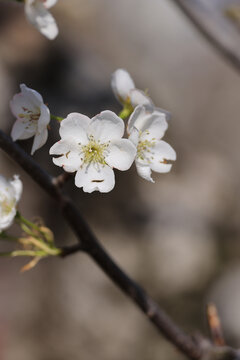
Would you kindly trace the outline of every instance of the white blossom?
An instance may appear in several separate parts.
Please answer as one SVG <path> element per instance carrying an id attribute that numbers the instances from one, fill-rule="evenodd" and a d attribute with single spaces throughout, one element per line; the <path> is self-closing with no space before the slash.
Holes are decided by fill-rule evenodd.
<path id="1" fill-rule="evenodd" d="M 33 155 L 35 151 L 41 147 L 46 143 L 48 136 L 48 132 L 47 127 L 50 121 L 50 112 L 47 106 L 43 102 L 42 96 L 39 93 L 23 84 L 20 85 L 21 92 L 15 95 L 10 102 L 10 107 L 13 114 L 17 119 L 12 128 L 11 135 L 13 141 L 26 139 L 34 137 L 31 153 Z"/>
<path id="2" fill-rule="evenodd" d="M 13 179 L 9 181 L 4 178 L 4 177 L 0 175 L 0 232 L 1 232 L 11 226 L 14 220 L 14 218 L 16 214 L 16 206 L 18 202 L 20 199 L 22 192 L 22 183 L 18 176 L 16 174 Z"/>
<path id="3" fill-rule="evenodd" d="M 30 23 L 34 26 L 45 36 L 49 39 L 52 40 L 58 35 L 58 28 L 55 20 L 48 10 L 51 7 L 56 4 L 57 0 L 25 0 L 25 12 L 26 16 Z"/>
<path id="4" fill-rule="evenodd" d="M 119 102 L 125 105 L 127 104 L 132 106 L 134 108 L 138 105 L 153 105 L 153 103 L 151 99 L 142 91 L 136 88 L 133 80 L 128 72 L 124 69 L 118 69 L 112 74 L 111 85 L 112 89 L 115 95 Z"/>
<path id="5" fill-rule="evenodd" d="M 162 140 L 161 140 L 165 133 L 168 127 L 168 124 L 166 120 L 166 114 L 160 110 L 151 106 L 137 106 L 129 119 L 128 128 L 129 138 L 137 148 L 137 153 L 135 162 L 138 174 L 143 178 L 149 181 L 154 182 L 151 176 L 152 171 L 162 173 L 166 173 L 170 171 L 172 166 L 173 165 L 167 162 L 176 160 L 176 154 L 173 148 L 169 144 Z"/>
<path id="6" fill-rule="evenodd" d="M 91 119 L 84 115 L 77 113 L 71 113 L 60 124 L 60 132 L 61 140 L 54 144 L 50 150 L 50 154 L 59 155 L 53 159 L 54 164 L 61 167 L 68 172 L 77 172 L 75 178 L 75 183 L 77 187 L 82 187 L 85 192 L 99 191 L 105 193 L 111 191 L 115 184 L 115 179 L 113 169 L 114 168 L 124 171 L 129 169 L 133 162 L 136 154 L 136 148 L 129 139 L 122 139 L 124 132 L 124 122 L 114 113 L 108 110 L 102 112 Z"/>

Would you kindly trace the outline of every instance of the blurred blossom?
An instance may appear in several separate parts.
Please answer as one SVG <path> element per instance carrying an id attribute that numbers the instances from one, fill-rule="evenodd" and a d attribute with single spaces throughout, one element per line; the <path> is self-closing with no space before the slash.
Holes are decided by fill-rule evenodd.
<path id="1" fill-rule="evenodd" d="M 112 78 L 111 83 L 112 89 L 118 101 L 124 105 L 128 104 L 132 106 L 132 107 L 136 107 L 138 105 L 153 105 L 152 100 L 142 91 L 135 88 L 135 84 L 130 75 L 126 70 L 122 69 L 118 69 L 112 74 Z"/>
<path id="2" fill-rule="evenodd" d="M 129 169 L 133 162 L 136 154 L 136 147 L 127 139 L 122 139 L 124 132 L 124 122 L 114 113 L 110 111 L 104 111 L 91 119 L 84 115 L 77 113 L 71 113 L 60 124 L 60 132 L 61 140 L 52 146 L 50 150 L 50 154 L 59 155 L 59 157 L 53 159 L 54 164 L 63 168 L 68 172 L 73 172 L 77 171 L 75 178 L 75 186 L 82 187 L 85 192 L 101 191 L 105 193 L 110 191 L 114 188 L 115 180 L 113 167 L 123 171 Z"/>
<path id="3" fill-rule="evenodd" d="M 15 95 L 10 102 L 10 107 L 12 112 L 17 119 L 12 128 L 11 135 L 13 141 L 20 140 L 24 140 L 29 138 L 34 137 L 31 153 L 33 155 L 36 150 L 40 148 L 46 143 L 48 136 L 48 132 L 47 127 L 50 121 L 50 113 L 48 108 L 43 102 L 42 96 L 39 93 L 23 84 L 20 85 L 21 92 Z"/>
<path id="4" fill-rule="evenodd" d="M 31 24 L 37 28 L 41 33 L 49 39 L 52 40 L 58 35 L 58 28 L 55 20 L 52 15 L 51 15 L 47 9 L 51 7 L 56 4 L 57 0 L 25 0 L 25 11 L 27 18 Z"/>
<path id="5" fill-rule="evenodd" d="M 12 225 L 14 218 L 16 214 L 16 206 L 18 202 L 20 199 L 22 192 L 22 183 L 18 176 L 16 174 L 13 179 L 14 180 L 9 181 L 4 178 L 4 177 L 0 175 L 0 232 L 8 228 Z"/>
<path id="6" fill-rule="evenodd" d="M 138 105 L 129 119 L 128 126 L 129 138 L 137 148 L 136 165 L 137 171 L 139 175 L 146 180 L 154 182 L 151 176 L 151 172 L 153 171 L 161 173 L 166 173 L 171 170 L 172 164 L 167 163 L 170 159 L 172 161 L 176 160 L 176 154 L 173 148 L 167 143 L 161 140 L 165 133 L 168 127 L 165 113 L 151 106 L 139 106 Z"/>

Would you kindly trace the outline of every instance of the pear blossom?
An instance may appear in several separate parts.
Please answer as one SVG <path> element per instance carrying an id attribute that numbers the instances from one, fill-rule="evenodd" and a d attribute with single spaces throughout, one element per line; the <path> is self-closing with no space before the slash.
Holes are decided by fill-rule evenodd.
<path id="1" fill-rule="evenodd" d="M 52 40 L 58 35 L 58 28 L 55 20 L 48 10 L 48 9 L 56 4 L 57 0 L 25 0 L 25 13 L 27 18 L 32 25 L 37 28 L 40 32 L 41 33 L 49 39 Z"/>
<path id="2" fill-rule="evenodd" d="M 46 143 L 48 136 L 48 132 L 47 127 L 50 121 L 50 112 L 47 106 L 43 102 L 42 96 L 36 91 L 27 87 L 24 83 L 20 85 L 21 92 L 15 95 L 10 102 L 10 107 L 13 114 L 17 119 L 12 128 L 11 135 L 13 141 L 20 140 L 24 140 L 29 138 L 34 137 L 31 153 L 33 155 L 35 151 L 41 147 Z"/>
<path id="3" fill-rule="evenodd" d="M 166 114 L 159 109 L 149 106 L 137 106 L 129 119 L 128 128 L 129 138 L 137 148 L 137 153 L 135 161 L 138 174 L 146 180 L 154 182 L 151 176 L 152 171 L 162 173 L 166 173 L 170 171 L 172 166 L 173 165 L 167 162 L 176 160 L 176 154 L 173 148 L 169 144 L 162 140 L 161 140 L 165 133 L 168 127 L 168 124 L 166 118 Z"/>
<path id="4" fill-rule="evenodd" d="M 124 105 L 130 105 L 134 108 L 138 105 L 153 105 L 153 103 L 151 99 L 142 91 L 136 88 L 133 80 L 128 72 L 124 69 L 118 69 L 112 74 L 111 85 L 112 89 L 117 100 Z"/>
<path id="5" fill-rule="evenodd" d="M 18 176 L 16 174 L 13 178 L 13 180 L 7 180 L 2 176 L 0 174 L 0 233 L 12 225 L 14 218 L 16 214 L 16 206 L 20 199 L 22 192 L 22 183 Z"/>
<path id="6" fill-rule="evenodd" d="M 82 188 L 86 192 L 100 191 L 106 193 L 112 190 L 115 184 L 115 178 L 113 168 L 123 171 L 128 170 L 133 163 L 136 153 L 136 148 L 130 140 L 126 139 L 122 139 L 124 132 L 124 121 L 111 111 L 105 110 L 91 119 L 83 114 L 75 113 L 69 114 L 60 124 L 60 132 L 61 140 L 54 144 L 50 150 L 50 154 L 59 156 L 52 159 L 54 164 L 61 167 L 68 172 L 76 172 L 75 181 L 76 186 Z"/>

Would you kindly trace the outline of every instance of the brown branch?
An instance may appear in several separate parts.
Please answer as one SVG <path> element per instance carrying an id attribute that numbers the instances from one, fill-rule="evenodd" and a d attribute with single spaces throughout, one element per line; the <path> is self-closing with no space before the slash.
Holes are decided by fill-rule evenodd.
<path id="1" fill-rule="evenodd" d="M 226 32 L 224 32 L 224 39 L 221 38 L 218 33 L 220 27 L 214 26 L 214 20 L 209 15 L 202 11 L 202 9 L 195 0 L 172 0 L 181 10 L 187 18 L 197 29 L 210 44 L 214 48 L 218 51 L 218 53 L 228 61 L 236 70 L 240 71 L 240 57 L 238 49 L 239 49 L 239 42 L 234 46 L 232 40 L 233 36 L 230 33 L 226 42 Z M 235 34 L 237 39 L 237 36 L 239 41 L 239 34 Z M 221 26 L 222 32 L 225 29 Z M 199 13 L 199 16 L 196 15 Z"/>
<path id="2" fill-rule="evenodd" d="M 210 343 L 205 343 L 204 355 L 202 358 L 202 360 L 240 360 L 240 354 L 239 350 L 236 350 L 230 347 L 226 346 L 214 346 Z M 203 346 L 204 349 L 204 344 L 202 344 Z"/>
<path id="3" fill-rule="evenodd" d="M 154 301 L 141 287 L 125 274 L 123 270 L 118 266 L 101 245 L 71 200 L 62 193 L 62 191 L 57 184 L 56 179 L 52 177 L 45 171 L 26 153 L 4 133 L 0 129 L 0 147 L 3 151 L 20 165 L 50 196 L 56 200 L 61 207 L 63 215 L 77 236 L 79 243 L 69 247 L 64 247 L 62 257 L 67 256 L 81 250 L 87 252 L 111 280 L 127 295 L 128 295 L 162 334 L 167 339 L 173 344 L 190 359 L 200 359 L 201 355 L 201 348 L 193 339 L 177 326 L 174 322 Z"/>

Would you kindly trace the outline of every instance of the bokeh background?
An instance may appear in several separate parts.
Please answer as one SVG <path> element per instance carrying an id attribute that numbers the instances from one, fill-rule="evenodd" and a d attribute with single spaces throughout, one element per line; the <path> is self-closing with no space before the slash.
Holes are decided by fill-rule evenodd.
<path id="1" fill-rule="evenodd" d="M 205 308 L 207 301 L 214 301 L 219 309 L 226 337 L 231 345 L 240 346 L 240 231 L 239 218 L 240 212 L 239 189 L 240 77 L 205 41 L 170 0 L 60 0 L 52 10 L 60 29 L 60 36 L 53 42 L 46 40 L 25 20 L 23 5 L 8 1 L 0 1 L 0 128 L 9 133 L 14 120 L 9 110 L 8 102 L 19 89 L 19 82 L 40 91 L 53 114 L 63 116 L 76 111 L 92 116 L 104 109 L 121 110 L 110 89 L 110 75 L 118 67 L 126 68 L 132 75 L 138 88 L 148 89 L 155 104 L 170 111 L 172 118 L 165 139 L 177 150 L 178 159 L 170 174 L 154 174 L 156 181 L 154 185 L 138 177 L 134 168 L 124 173 L 117 172 L 116 188 L 109 194 L 85 194 L 70 181 L 66 187 L 84 216 L 102 242 L 117 262 L 153 296 L 186 331 L 193 332 L 199 330 L 207 334 Z M 0 259 L 0 360 L 93 360 L 131 360 L 184 359 L 181 355 L 158 334 L 139 311 L 84 254 L 77 254 L 63 260 L 55 258 L 42 261 L 35 269 L 21 275 L 19 269 L 26 263 L 26 259 Z M 19 208 L 28 217 L 41 216 L 54 231 L 58 245 L 69 244 L 77 240 L 63 221 L 55 203 L 13 162 L 0 151 L 0 173 L 9 177 L 18 172 L 24 183 L 24 193 Z M 59 175 L 60 169 L 54 166 L 47 150 L 58 138 L 58 124 L 52 124 L 52 131 L 46 146 L 35 154 L 34 158 L 52 174 Z M 29 152 L 31 140 L 20 144 Z"/>

